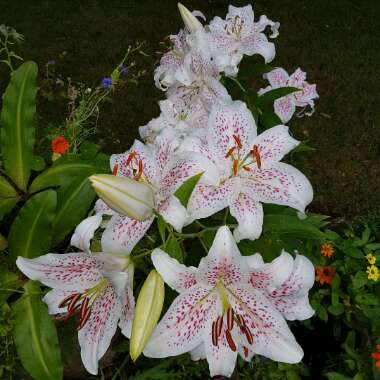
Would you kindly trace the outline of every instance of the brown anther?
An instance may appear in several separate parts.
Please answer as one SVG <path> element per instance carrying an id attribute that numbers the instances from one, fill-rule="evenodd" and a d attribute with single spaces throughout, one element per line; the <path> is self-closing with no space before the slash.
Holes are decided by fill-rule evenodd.
<path id="1" fill-rule="evenodd" d="M 88 307 L 84 313 L 83 318 L 82 316 L 80 317 L 78 325 L 76 326 L 76 330 L 78 331 L 82 329 L 90 317 L 91 313 L 91 309 L 89 308 Z"/>
<path id="2" fill-rule="evenodd" d="M 80 308 L 80 318 L 81 320 L 87 311 L 89 302 L 89 298 L 87 296 L 83 301 Z"/>
<path id="3" fill-rule="evenodd" d="M 242 148 L 242 144 L 240 139 L 238 135 L 233 135 L 233 137 L 238 148 L 240 149 Z"/>
<path id="4" fill-rule="evenodd" d="M 245 326 L 245 322 L 243 316 L 239 314 L 237 314 L 236 317 L 238 324 L 241 329 Z"/>
<path id="5" fill-rule="evenodd" d="M 66 297 L 60 302 L 58 306 L 59 308 L 63 308 L 63 307 L 67 306 L 72 299 L 74 296 L 75 298 L 76 293 L 73 293 L 71 294 Z"/>
<path id="6" fill-rule="evenodd" d="M 69 313 L 75 312 L 76 306 L 81 296 L 81 294 L 80 293 L 76 293 L 72 299 L 71 299 L 69 304 L 68 305 L 67 309 Z"/>
<path id="7" fill-rule="evenodd" d="M 248 356 L 249 351 L 247 347 L 243 346 L 244 356 L 246 359 Z"/>
<path id="8" fill-rule="evenodd" d="M 239 162 L 238 160 L 234 160 L 233 163 L 233 172 L 235 176 L 238 174 L 238 166 Z"/>
<path id="9" fill-rule="evenodd" d="M 249 328 L 245 325 L 242 330 L 246 336 L 248 343 L 251 344 L 253 343 L 253 336 Z"/>
<path id="10" fill-rule="evenodd" d="M 230 157 L 236 148 L 237 147 L 234 147 L 230 148 L 225 156 L 225 158 L 226 158 Z"/>
<path id="11" fill-rule="evenodd" d="M 142 174 L 143 167 L 142 160 L 139 160 L 138 163 L 138 171 L 134 178 L 135 180 L 139 180 L 141 178 Z"/>
<path id="12" fill-rule="evenodd" d="M 227 327 L 230 332 L 233 328 L 234 322 L 234 314 L 235 314 L 233 309 L 231 308 L 230 307 L 227 311 Z"/>
<path id="13" fill-rule="evenodd" d="M 127 160 L 126 161 L 126 166 L 127 166 L 131 163 L 132 159 L 134 159 L 135 158 L 137 154 L 136 151 L 132 151 L 128 156 Z"/>
<path id="14" fill-rule="evenodd" d="M 258 147 L 257 145 L 254 145 L 252 150 L 251 152 L 254 157 L 255 158 L 258 169 L 261 169 L 261 159 Z"/>
<path id="15" fill-rule="evenodd" d="M 226 330 L 225 333 L 226 339 L 228 344 L 230 348 L 233 352 L 236 352 L 237 348 L 236 349 L 236 345 L 229 330 Z"/>
<path id="16" fill-rule="evenodd" d="M 245 171 L 250 172 L 251 171 L 251 167 L 250 169 L 247 165 L 244 165 L 243 168 Z"/>
<path id="17" fill-rule="evenodd" d="M 113 167 L 113 175 L 116 176 L 118 171 L 118 164 L 115 164 Z"/>
<path id="18" fill-rule="evenodd" d="M 215 321 L 213 321 L 212 326 L 212 344 L 215 346 L 217 346 L 218 337 L 217 334 L 217 322 Z"/>
<path id="19" fill-rule="evenodd" d="M 220 335 L 221 335 L 223 323 L 223 317 L 221 316 L 220 315 L 216 321 L 216 329 L 217 337 L 218 339 Z"/>

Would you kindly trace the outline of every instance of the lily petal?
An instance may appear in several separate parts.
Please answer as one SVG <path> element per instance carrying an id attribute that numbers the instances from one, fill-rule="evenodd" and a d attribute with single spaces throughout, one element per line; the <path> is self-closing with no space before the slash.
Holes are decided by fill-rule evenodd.
<path id="1" fill-rule="evenodd" d="M 164 218 L 166 222 L 172 225 L 176 231 L 181 232 L 182 228 L 186 223 L 189 217 L 189 215 L 186 208 L 182 205 L 177 197 L 172 195 L 159 204 L 158 209 L 159 214 Z"/>
<path id="2" fill-rule="evenodd" d="M 83 363 L 88 372 L 94 375 L 98 374 L 98 360 L 105 354 L 116 331 L 121 312 L 121 306 L 114 289 L 112 285 L 108 285 L 103 291 L 102 294 L 97 297 L 91 307 L 91 314 L 89 319 L 78 334 L 79 343 L 81 348 L 81 355 Z"/>
<path id="3" fill-rule="evenodd" d="M 72 291 L 64 291 L 60 289 L 52 289 L 44 296 L 42 300 L 47 304 L 49 312 L 49 314 L 55 314 L 66 313 L 67 311 L 67 307 L 59 307 L 60 303 L 68 296 L 74 292 Z"/>
<path id="4" fill-rule="evenodd" d="M 194 362 L 195 361 L 206 359 L 206 356 L 205 347 L 203 343 L 197 347 L 191 351 L 190 352 L 191 358 Z"/>
<path id="5" fill-rule="evenodd" d="M 284 124 L 288 122 L 292 117 L 295 111 L 295 105 L 290 96 L 285 96 L 274 101 L 274 110 L 276 114 L 281 120 Z"/>
<path id="6" fill-rule="evenodd" d="M 120 327 L 122 333 L 125 337 L 130 338 L 131 334 L 132 325 L 135 309 L 135 301 L 132 290 L 129 286 L 125 286 L 125 294 L 124 301 L 121 306 L 121 314 L 119 324 L 118 326 Z"/>
<path id="7" fill-rule="evenodd" d="M 256 201 L 249 196 L 245 193 L 241 192 L 235 198 L 230 205 L 230 211 L 231 215 L 237 219 L 238 223 L 238 227 L 234 231 L 234 236 L 236 241 L 238 242 L 243 239 L 249 239 L 253 240 L 258 238 L 261 234 L 262 230 L 263 218 L 263 211 L 261 203 Z"/>
<path id="8" fill-rule="evenodd" d="M 151 257 L 153 264 L 166 283 L 173 289 L 180 293 L 187 291 L 190 288 L 197 284 L 196 278 L 197 268 L 193 267 L 187 267 L 168 255 L 168 254 L 160 249 L 157 248 L 152 251 Z"/>
<path id="9" fill-rule="evenodd" d="M 33 280 L 39 281 L 45 285 L 52 288 L 58 288 L 65 291 L 81 291 L 89 289 L 96 284 L 102 279 L 101 266 L 94 257 L 84 253 L 50 254 L 40 256 L 34 259 L 30 259 L 22 257 L 17 257 L 16 264 L 20 271 Z"/>
<path id="10" fill-rule="evenodd" d="M 83 252 L 90 252 L 90 242 L 93 237 L 95 232 L 99 227 L 102 222 L 102 217 L 99 215 L 95 215 L 85 219 L 77 226 L 73 235 L 72 236 L 70 244 L 78 249 Z"/>
<path id="11" fill-rule="evenodd" d="M 196 286 L 182 293 L 175 299 L 167 312 L 157 326 L 144 350 L 144 355 L 148 357 L 160 358 L 179 355 L 192 350 L 200 345 L 203 339 L 203 333 L 207 321 L 216 317 L 217 312 L 220 308 L 220 303 L 219 298 L 216 293 L 210 293 L 210 289 L 203 287 Z"/>
<path id="12" fill-rule="evenodd" d="M 140 241 L 153 222 L 154 218 L 150 218 L 144 221 L 140 221 L 121 215 L 114 215 L 110 219 L 104 232 L 103 233 L 101 241 L 102 247 L 104 252 L 125 254 L 129 254 L 137 243 Z"/>
<path id="13" fill-rule="evenodd" d="M 264 78 L 268 80 L 270 84 L 273 88 L 286 87 L 288 83 L 289 78 L 289 74 L 282 68 L 279 67 L 263 75 Z"/>

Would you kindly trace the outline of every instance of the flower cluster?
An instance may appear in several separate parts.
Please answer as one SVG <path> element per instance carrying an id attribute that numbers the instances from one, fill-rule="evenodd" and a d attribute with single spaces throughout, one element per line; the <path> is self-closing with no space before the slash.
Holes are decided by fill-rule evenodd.
<path id="1" fill-rule="evenodd" d="M 83 363 L 90 373 L 97 374 L 98 360 L 105 354 L 118 325 L 124 335 L 129 337 L 134 316 L 133 277 L 133 263 L 129 255 L 137 243 L 144 237 L 157 215 L 179 232 L 195 220 L 209 217 L 226 207 L 238 223 L 232 235 L 226 226 L 220 227 L 207 256 L 201 260 L 198 268 L 184 266 L 160 249 L 155 249 L 151 256 L 153 264 L 168 285 L 180 293 L 154 331 L 144 350 L 147 357 L 165 357 L 190 352 L 194 360 L 207 358 L 211 375 L 231 376 L 239 353 L 247 362 L 256 354 L 287 363 L 298 363 L 304 355 L 285 320 L 306 319 L 314 315 L 307 298 L 314 281 L 314 269 L 308 258 L 283 252 L 272 263 L 264 263 L 260 254 L 242 258 L 236 243 L 243 239 L 256 239 L 261 235 L 263 222 L 263 202 L 288 206 L 303 213 L 314 195 L 308 179 L 298 170 L 280 160 L 300 143 L 290 136 L 287 125 L 277 125 L 258 134 L 257 122 L 245 103 L 233 100 L 220 80 L 222 76 L 236 76 L 244 55 L 260 55 L 268 63 L 275 58 L 275 46 L 264 33 L 268 27 L 271 31 L 269 38 L 277 37 L 279 24 L 262 15 L 256 22 L 251 5 L 239 8 L 230 5 L 226 18 L 215 17 L 207 26 L 198 20 L 205 18 L 199 11 L 192 12 L 178 5 L 186 28 L 170 38 L 174 47 L 162 57 L 154 77 L 156 86 L 165 91 L 167 99 L 160 102 L 161 115 L 140 128 L 141 141 L 137 140 L 125 153 L 112 155 L 110 161 L 111 175 L 94 175 L 89 179 L 100 198 L 95 205 L 95 214 L 84 220 L 77 228 L 70 243 L 82 252 L 59 255 L 50 254 L 34 259 L 18 258 L 18 267 L 29 277 L 53 288 L 44 298 L 52 314 L 63 313 L 79 315 L 77 327 Z M 292 86 L 300 90 L 275 101 L 274 108 L 282 122 L 288 122 L 297 107 L 313 106 L 316 97 L 315 86 L 307 84 L 305 74 L 298 69 L 290 78 L 282 68 L 266 74 L 271 87 L 258 91 L 259 96 L 274 88 Z M 187 181 L 197 175 L 201 175 L 186 205 L 177 198 L 176 191 Z M 101 237 L 102 253 L 93 253 L 90 249 L 90 242 L 98 228 L 102 230 Z M 108 88 L 113 82 L 104 77 L 103 86 Z"/>

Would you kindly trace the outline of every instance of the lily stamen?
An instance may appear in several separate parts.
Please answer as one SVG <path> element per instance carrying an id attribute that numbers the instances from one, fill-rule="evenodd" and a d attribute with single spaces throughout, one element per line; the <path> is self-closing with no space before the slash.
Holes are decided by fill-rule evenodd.
<path id="1" fill-rule="evenodd" d="M 258 147 L 257 145 L 254 145 L 252 150 L 251 151 L 252 154 L 254 158 L 257 165 L 258 169 L 261 169 L 261 158 Z"/>
<path id="2" fill-rule="evenodd" d="M 228 344 L 230 348 L 233 352 L 236 352 L 237 348 L 236 349 L 236 345 L 229 330 L 226 330 L 225 333 L 226 339 Z"/>
<path id="3" fill-rule="evenodd" d="M 234 139 L 236 144 L 239 150 L 240 149 L 242 148 L 242 144 L 240 139 L 238 135 L 233 135 L 233 139 Z"/>
<path id="4" fill-rule="evenodd" d="M 138 169 L 137 173 L 134 177 L 135 180 L 139 180 L 142 176 L 143 168 L 142 160 L 139 160 L 138 163 Z"/>
<path id="5" fill-rule="evenodd" d="M 228 330 L 232 331 L 234 324 L 234 314 L 235 314 L 233 309 L 231 308 L 230 307 L 227 311 L 227 326 Z"/>
<path id="6" fill-rule="evenodd" d="M 226 158 L 230 157 L 236 148 L 237 147 L 234 147 L 230 148 L 225 156 L 225 158 Z"/>
<path id="7" fill-rule="evenodd" d="M 235 177 L 238 173 L 238 171 L 239 161 L 235 159 L 233 162 L 233 173 Z"/>
<path id="8" fill-rule="evenodd" d="M 118 164 L 115 164 L 113 167 L 113 173 L 112 174 L 116 176 L 118 171 Z"/>
<path id="9" fill-rule="evenodd" d="M 137 153 L 136 151 L 132 151 L 129 155 L 126 161 L 126 166 L 129 166 L 130 162 L 131 164 L 132 159 L 134 159 L 136 157 Z"/>

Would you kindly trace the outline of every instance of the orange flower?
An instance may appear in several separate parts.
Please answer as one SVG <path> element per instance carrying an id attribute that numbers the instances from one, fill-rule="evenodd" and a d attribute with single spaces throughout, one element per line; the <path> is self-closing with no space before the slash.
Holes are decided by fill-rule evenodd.
<path id="1" fill-rule="evenodd" d="M 371 353 L 371 357 L 376 360 L 376 365 L 375 363 L 376 368 L 380 371 L 380 345 L 377 345 L 376 348 L 377 348 L 377 352 L 375 352 Z"/>
<path id="2" fill-rule="evenodd" d="M 332 282 L 336 272 L 335 268 L 334 268 L 330 266 L 327 266 L 323 267 L 317 267 L 316 270 L 316 275 L 315 280 L 321 284 L 323 285 L 325 283 L 330 285 Z"/>
<path id="3" fill-rule="evenodd" d="M 323 256 L 331 258 L 333 256 L 334 252 L 333 246 L 329 243 L 326 243 L 321 246 L 321 253 Z"/>
<path id="4" fill-rule="evenodd" d="M 59 136 L 53 140 L 51 144 L 51 148 L 54 154 L 55 153 L 60 154 L 64 154 L 69 149 L 70 145 L 68 141 L 63 136 Z"/>

